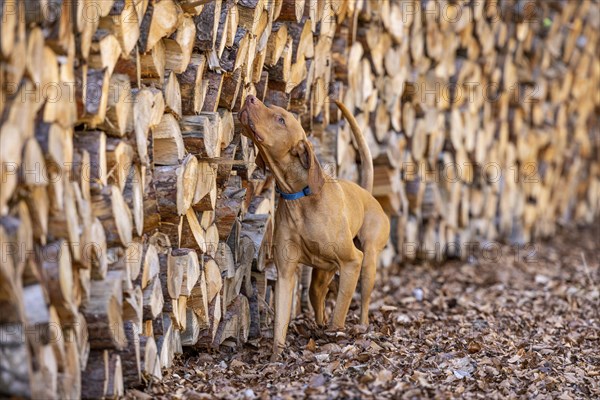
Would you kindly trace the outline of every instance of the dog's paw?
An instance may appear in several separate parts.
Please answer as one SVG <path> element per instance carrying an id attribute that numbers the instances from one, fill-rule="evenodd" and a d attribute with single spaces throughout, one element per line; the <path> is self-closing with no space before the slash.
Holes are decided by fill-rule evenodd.
<path id="1" fill-rule="evenodd" d="M 272 363 L 276 363 L 281 361 L 281 355 L 278 353 L 273 353 L 270 358 L 270 362 Z"/>

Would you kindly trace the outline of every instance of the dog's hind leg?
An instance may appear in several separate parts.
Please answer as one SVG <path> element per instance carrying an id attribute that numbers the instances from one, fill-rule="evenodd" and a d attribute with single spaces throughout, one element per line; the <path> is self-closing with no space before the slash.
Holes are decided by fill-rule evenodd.
<path id="1" fill-rule="evenodd" d="M 373 289 L 376 276 L 377 263 L 379 254 L 386 244 L 389 238 L 390 226 L 388 217 L 384 214 L 379 205 L 375 202 L 366 213 L 363 225 L 358 235 L 360 241 L 364 252 L 361 273 L 361 314 L 360 323 L 363 325 L 368 325 L 368 319 L 370 299 Z"/>
<path id="2" fill-rule="evenodd" d="M 315 320 L 318 326 L 322 326 L 326 323 L 324 314 L 325 304 L 325 299 L 328 291 L 328 287 L 335 274 L 335 269 L 327 270 L 320 269 L 313 267 L 311 283 L 309 291 L 309 296 L 315 315 Z"/>
<path id="3" fill-rule="evenodd" d="M 345 321 L 350 304 L 357 285 L 360 274 L 361 266 L 363 258 L 363 253 L 352 245 L 353 249 L 352 257 L 349 261 L 345 261 L 343 266 L 340 267 L 340 276 L 339 289 L 333 316 L 330 326 L 333 329 L 343 329 L 345 325 Z"/>
<path id="4" fill-rule="evenodd" d="M 369 321 L 368 317 L 369 311 L 370 298 L 372 293 L 376 276 L 376 272 L 378 253 L 375 249 L 370 246 L 365 250 L 364 254 L 360 276 L 361 284 L 361 312 L 360 321 L 361 325 L 368 325 Z"/>

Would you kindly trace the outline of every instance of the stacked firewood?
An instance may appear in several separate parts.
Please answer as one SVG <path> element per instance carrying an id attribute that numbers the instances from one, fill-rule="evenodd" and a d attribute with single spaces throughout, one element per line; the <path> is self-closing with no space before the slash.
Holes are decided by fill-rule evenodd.
<path id="1" fill-rule="evenodd" d="M 168 367 L 183 345 L 207 348 L 239 344 L 261 335 L 268 321 L 265 269 L 268 258 L 274 203 L 274 180 L 252 175 L 253 147 L 235 130 L 235 107 L 241 82 L 240 67 L 251 71 L 253 50 L 234 55 L 232 49 L 250 41 L 253 32 L 239 24 L 237 5 L 229 3 L 158 1 L 102 0 L 74 2 L 3 2 L 1 54 L 2 98 L 0 216 L 1 269 L 0 274 L 0 394 L 42 398 L 113 397 L 123 394 L 124 387 L 161 376 L 161 368 Z M 228 73 L 219 67 L 226 46 L 238 70 Z"/>
<path id="2" fill-rule="evenodd" d="M 508 240 L 525 254 L 534 250 L 528 245 L 534 240 L 553 235 L 558 225 L 572 221 L 591 223 L 600 213 L 600 140 L 598 133 L 600 62 L 597 58 L 599 9 L 597 2 L 495 1 L 385 1 L 354 3 L 361 10 L 338 26 L 333 49 L 334 76 L 345 84 L 344 103 L 353 107 L 370 147 L 375 166 L 374 194 L 393 218 L 392 245 L 403 260 L 477 256 L 497 257 L 498 247 L 493 240 Z M 337 130 L 337 163 L 339 176 L 356 179 L 355 152 L 345 132 L 330 126 L 326 131 Z M 324 134 L 322 144 L 329 144 L 330 137 Z"/>
<path id="3" fill-rule="evenodd" d="M 600 65 L 594 53 L 598 43 L 598 8 L 589 2 L 533 3 L 533 11 L 517 4 L 424 1 L 242 0 L 99 0 L 28 2 L 3 0 L 0 28 L 0 395 L 46 398 L 117 397 L 128 387 L 159 377 L 185 345 L 201 349 L 235 346 L 269 333 L 272 320 L 273 284 L 277 277 L 270 246 L 274 228 L 275 182 L 256 160 L 256 148 L 241 134 L 236 115 L 248 93 L 294 112 L 310 135 L 327 174 L 358 180 L 357 155 L 350 134 L 332 99 L 342 100 L 355 111 L 375 161 L 375 195 L 395 223 L 382 265 L 403 259 L 466 256 L 468 243 L 504 237 L 521 244 L 553 233 L 558 224 L 572 220 L 590 223 L 600 212 L 599 138 L 594 135 Z M 294 313 L 299 312 L 310 275 L 305 269 L 294 297 Z"/>

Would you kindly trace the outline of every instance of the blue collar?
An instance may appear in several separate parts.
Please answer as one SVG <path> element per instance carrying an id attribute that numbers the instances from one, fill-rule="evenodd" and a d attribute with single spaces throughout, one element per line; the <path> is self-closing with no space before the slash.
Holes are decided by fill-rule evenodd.
<path id="1" fill-rule="evenodd" d="M 284 200 L 296 200 L 309 195 L 311 194 L 310 188 L 307 185 L 305 188 L 298 192 L 292 193 L 286 193 L 282 192 L 276 185 L 275 189 L 277 193 L 279 193 Z"/>

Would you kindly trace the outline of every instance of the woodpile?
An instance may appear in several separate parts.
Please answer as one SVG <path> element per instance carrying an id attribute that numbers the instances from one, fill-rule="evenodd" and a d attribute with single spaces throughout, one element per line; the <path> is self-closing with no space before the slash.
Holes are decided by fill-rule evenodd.
<path id="1" fill-rule="evenodd" d="M 600 141 L 598 127 L 600 64 L 595 54 L 598 44 L 598 7 L 591 2 L 529 2 L 531 9 L 509 2 L 274 0 L 102 0 L 34 2 L 2 1 L 0 55 L 0 396 L 45 398 L 114 397 L 149 379 L 157 379 L 183 347 L 207 348 L 234 347 L 270 333 L 276 272 L 270 245 L 274 228 L 275 186 L 251 142 L 240 134 L 236 114 L 248 94 L 295 112 L 310 135 L 326 172 L 334 176 L 358 180 L 357 156 L 349 130 L 332 100 L 341 100 L 355 112 L 375 160 L 374 194 L 391 216 L 394 228 L 381 265 L 404 260 L 467 257 L 472 244 L 504 239 L 520 244 L 553 234 L 559 225 L 572 221 L 590 224 L 600 212 Z M 294 312 L 300 312 L 309 275 L 306 267 L 294 296 Z"/>

